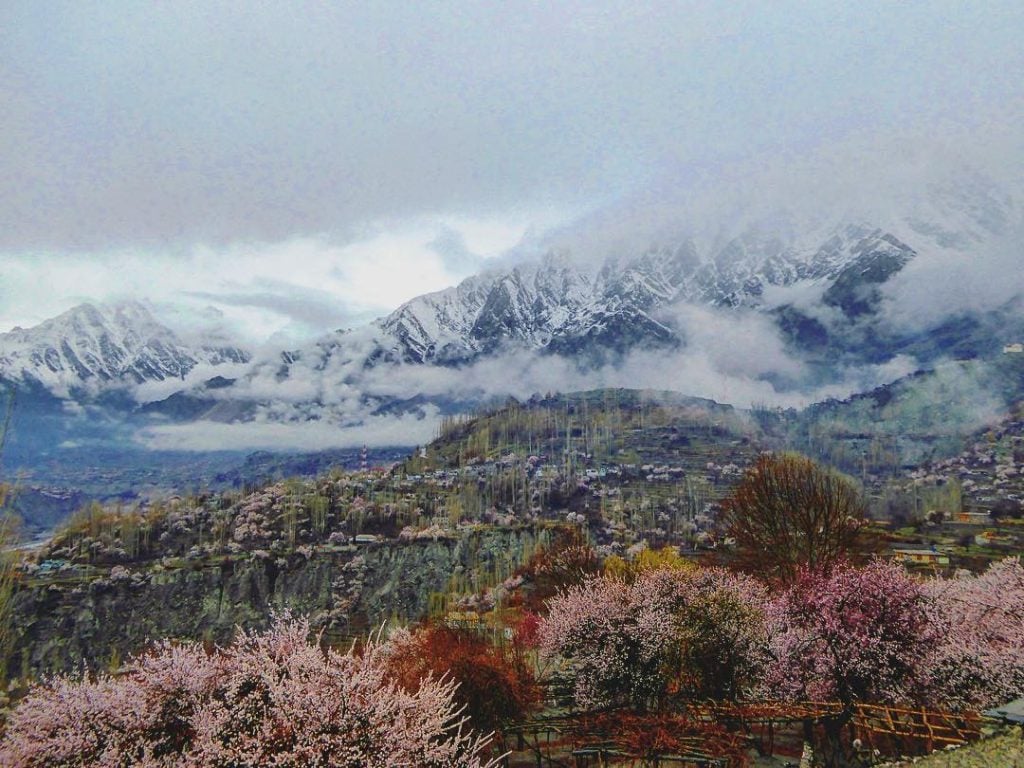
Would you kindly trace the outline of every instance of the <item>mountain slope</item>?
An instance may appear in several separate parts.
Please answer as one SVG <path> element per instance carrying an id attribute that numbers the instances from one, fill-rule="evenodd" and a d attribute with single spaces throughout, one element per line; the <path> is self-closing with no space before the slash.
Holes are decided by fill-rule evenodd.
<path id="1" fill-rule="evenodd" d="M 765 288 L 819 282 L 828 286 L 823 301 L 852 317 L 873 311 L 880 299 L 878 287 L 915 257 L 915 250 L 889 233 L 859 225 L 844 225 L 814 247 L 799 248 L 752 230 L 732 239 L 716 253 L 700 255 L 691 241 L 610 260 L 596 268 L 559 253 L 550 254 L 535 263 L 516 266 L 507 271 L 472 277 L 453 288 L 415 298 L 376 323 L 382 345 L 396 358 L 406 362 L 462 363 L 514 344 L 542 351 L 574 354 L 602 349 L 620 352 L 645 345 L 685 342 L 662 311 L 681 301 L 728 308 L 762 306 Z"/>
<path id="2" fill-rule="evenodd" d="M 250 359 L 249 353 L 234 345 L 210 343 L 192 345 L 184 344 L 173 331 L 158 322 L 144 305 L 135 301 L 108 306 L 79 305 L 58 316 L 29 329 L 16 329 L 0 335 L 0 376 L 16 382 L 41 384 L 52 391 L 65 392 L 81 388 L 95 388 L 113 384 L 139 384 L 170 379 L 183 379 L 199 364 L 215 366 L 227 363 L 247 363 Z"/>

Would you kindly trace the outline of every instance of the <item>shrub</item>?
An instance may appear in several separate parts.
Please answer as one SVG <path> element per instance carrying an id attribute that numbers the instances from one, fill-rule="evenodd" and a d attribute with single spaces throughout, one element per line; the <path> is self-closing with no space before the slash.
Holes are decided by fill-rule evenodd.
<path id="1" fill-rule="evenodd" d="M 676 548 L 667 546 L 659 549 L 652 549 L 644 548 L 632 559 L 628 559 L 614 555 L 605 558 L 603 570 L 606 576 L 632 581 L 645 571 L 664 569 L 672 569 L 685 571 L 695 569 L 696 565 L 679 554 Z"/>

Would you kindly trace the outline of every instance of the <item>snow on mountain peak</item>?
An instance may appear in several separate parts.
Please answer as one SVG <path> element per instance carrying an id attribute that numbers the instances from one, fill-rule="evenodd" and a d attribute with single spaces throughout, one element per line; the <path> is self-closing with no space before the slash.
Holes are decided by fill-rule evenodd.
<path id="1" fill-rule="evenodd" d="M 235 347 L 191 346 L 184 344 L 173 331 L 156 320 L 145 305 L 135 300 L 113 304 L 80 304 L 57 316 L 28 329 L 16 329 L 0 335 L 0 376 L 14 381 L 36 382 L 56 392 L 65 392 L 78 387 L 93 387 L 103 384 L 140 384 L 144 382 L 184 378 L 198 363 L 247 362 L 249 354 Z"/>

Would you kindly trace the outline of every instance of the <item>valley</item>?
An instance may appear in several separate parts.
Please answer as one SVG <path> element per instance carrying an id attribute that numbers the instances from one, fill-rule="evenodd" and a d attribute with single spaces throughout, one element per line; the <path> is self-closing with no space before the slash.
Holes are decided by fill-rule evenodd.
<path id="1" fill-rule="evenodd" d="M 934 764 L 999 768 L 1021 758 L 1024 690 L 1024 15 L 1018 3 L 634 3 L 564 0 L 552 3 L 92 3 L 7 1 L 0 43 L 0 768 L 879 768 Z"/>
<path id="2" fill-rule="evenodd" d="M 642 552 L 666 547 L 708 565 L 730 561 L 730 543 L 720 521 L 719 506 L 763 450 L 789 450 L 792 435 L 817 434 L 817 443 L 800 447 L 824 461 L 853 452 L 881 551 L 913 568 L 945 572 L 961 567 L 976 570 L 1024 548 L 1024 525 L 1019 524 L 1024 477 L 1019 471 L 1020 420 L 1012 416 L 978 434 L 962 434 L 963 455 L 945 453 L 932 440 L 928 461 L 915 465 L 916 440 L 903 457 L 859 456 L 846 446 L 887 440 L 901 401 L 914 401 L 909 390 L 921 377 L 900 386 L 877 423 L 866 417 L 864 398 L 829 405 L 831 423 L 846 425 L 826 436 L 813 431 L 819 412 L 746 411 L 668 392 L 608 390 L 538 396 L 471 416 L 443 419 L 437 439 L 411 452 L 359 456 L 365 468 L 273 462 L 270 456 L 250 458 L 250 465 L 281 471 L 306 466 L 311 476 L 271 477 L 232 488 L 195 490 L 144 501 L 82 507 L 21 565 L 22 582 L 15 599 L 16 640 L 11 667 L 32 676 L 78 665 L 102 666 L 137 652 L 154 636 L 228 641 L 236 626 L 266 626 L 273 611 L 288 609 L 304 614 L 334 642 L 360 636 L 387 619 L 404 623 L 433 616 L 498 614 L 533 556 L 567 541 L 586 543 L 600 559 L 634 559 Z"/>

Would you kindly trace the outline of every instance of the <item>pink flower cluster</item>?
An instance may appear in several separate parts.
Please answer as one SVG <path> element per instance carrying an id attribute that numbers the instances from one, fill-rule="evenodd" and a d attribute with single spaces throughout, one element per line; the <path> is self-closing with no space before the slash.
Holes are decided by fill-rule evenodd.
<path id="1" fill-rule="evenodd" d="M 898 565 L 878 560 L 862 568 L 842 564 L 826 572 L 802 572 L 789 590 L 767 605 L 772 662 L 763 681 L 764 691 L 771 696 L 791 699 L 838 701 L 847 705 L 858 701 L 900 703 L 918 699 L 926 657 L 935 640 L 935 628 L 929 620 L 923 586 Z"/>
<path id="2" fill-rule="evenodd" d="M 467 731 L 453 698 L 454 683 L 427 679 L 412 693 L 388 681 L 385 672 L 386 644 L 371 641 L 361 654 L 324 651 L 309 641 L 309 622 L 283 617 L 267 632 L 244 633 L 229 647 L 211 655 L 195 644 L 176 646 L 164 643 L 133 663 L 125 675 L 81 681 L 61 676 L 37 688 L 12 712 L 0 750 L 0 766 L 32 768 L 140 766 L 144 768 L 234 768 L 322 766 L 329 767 L 483 768 L 479 755 L 487 741 Z"/>
<path id="3" fill-rule="evenodd" d="M 1024 692 L 1024 570 L 1019 557 L 1014 557 L 995 564 L 978 577 L 964 572 L 949 580 L 935 580 L 925 585 L 925 592 L 931 599 L 930 616 L 937 630 L 936 643 L 929 656 L 929 685 L 949 706 L 972 709 L 996 706 L 1019 696 Z"/>
<path id="4" fill-rule="evenodd" d="M 268 542 L 276 535 L 275 522 L 280 513 L 280 509 L 288 493 L 282 484 L 274 484 L 247 497 L 235 513 L 233 539 L 240 544 L 255 544 Z"/>
<path id="5" fill-rule="evenodd" d="M 550 611 L 538 629 L 539 647 L 545 657 L 562 659 L 574 685 L 574 702 L 584 709 L 612 705 L 628 705 L 643 710 L 671 693 L 684 688 L 735 695 L 763 661 L 764 623 L 759 610 L 767 591 L 752 579 L 715 568 L 693 572 L 670 569 L 647 571 L 631 584 L 607 577 L 593 579 L 559 594 L 549 602 Z M 687 661 L 716 668 L 687 671 Z M 692 679 L 689 671 L 698 671 L 699 682 Z"/>
<path id="6" fill-rule="evenodd" d="M 838 701 L 849 707 L 858 702 L 923 704 L 942 709 L 980 709 L 1024 695 L 1024 570 L 1018 558 L 1009 558 L 981 574 L 920 582 L 896 564 L 876 561 L 864 567 L 841 564 L 826 571 L 805 571 L 783 592 L 772 595 L 756 581 L 713 568 L 694 572 L 659 570 L 645 573 L 632 584 L 604 577 L 572 587 L 549 601 L 550 612 L 538 628 L 541 652 L 559 661 L 574 685 L 574 703 L 584 708 L 623 704 L 646 709 L 674 693 L 691 698 L 743 698 Z"/>

